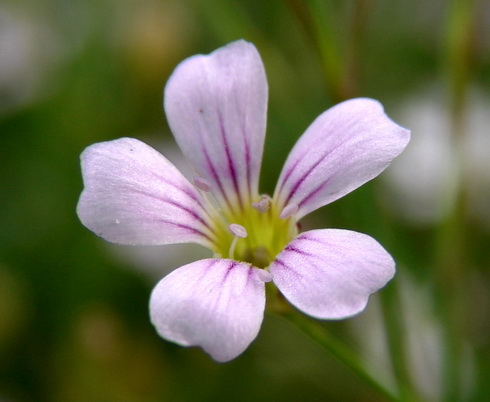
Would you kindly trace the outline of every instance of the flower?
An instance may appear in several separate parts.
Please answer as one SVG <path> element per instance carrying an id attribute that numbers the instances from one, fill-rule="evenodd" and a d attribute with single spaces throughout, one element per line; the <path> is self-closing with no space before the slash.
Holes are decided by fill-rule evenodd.
<path id="1" fill-rule="evenodd" d="M 409 131 L 393 123 L 384 113 L 381 105 L 372 99 L 352 99 L 331 108 L 318 117 L 298 141 L 287 159 L 272 197 L 258 194 L 258 182 L 265 134 L 268 88 L 263 64 L 255 46 L 240 39 L 206 56 L 196 55 L 182 62 L 173 73 L 165 88 L 164 105 L 170 127 L 178 144 L 195 169 L 196 175 L 191 184 L 162 154 L 136 139 L 126 138 L 95 144 L 87 148 L 81 156 L 85 188 L 78 203 L 78 215 L 85 226 L 108 241 L 121 244 L 148 245 L 193 242 L 212 249 L 214 257 L 193 262 L 174 270 L 156 285 L 150 298 L 150 315 L 157 332 L 164 338 L 184 346 L 199 346 L 217 361 L 226 362 L 240 355 L 256 337 L 262 323 L 265 305 L 265 283 L 272 281 L 289 302 L 308 315 L 322 319 L 337 319 L 351 316 L 363 310 L 370 295 L 385 285 L 394 276 L 395 262 L 379 243 L 367 235 L 347 230 L 333 229 L 312 230 L 299 234 L 297 221 L 312 211 L 337 199 L 377 176 L 405 147 L 409 139 Z"/>
<path id="2" fill-rule="evenodd" d="M 477 88 L 468 88 L 466 107 L 461 111 L 465 123 L 462 129 L 453 127 L 453 116 L 443 99 L 442 91 L 430 86 L 413 94 L 403 102 L 400 115 L 401 121 L 411 121 L 415 134 L 408 150 L 392 164 L 384 179 L 391 198 L 390 205 L 398 215 L 411 224 L 421 227 L 427 227 L 439 224 L 449 216 L 458 202 L 459 192 L 466 194 L 465 209 L 468 216 L 475 224 L 487 229 L 490 228 L 490 163 L 487 152 L 490 147 L 490 137 L 487 129 L 490 125 L 490 98 Z"/>

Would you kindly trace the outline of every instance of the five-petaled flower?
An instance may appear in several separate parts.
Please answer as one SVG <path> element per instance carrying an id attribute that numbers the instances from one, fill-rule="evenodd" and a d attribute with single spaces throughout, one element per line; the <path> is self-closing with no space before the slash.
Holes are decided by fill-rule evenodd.
<path id="1" fill-rule="evenodd" d="M 244 41 L 236 41 L 206 56 L 196 55 L 182 62 L 173 73 L 165 88 L 164 105 L 169 124 L 178 144 L 196 172 L 191 184 L 161 153 L 135 139 L 125 138 L 91 145 L 83 153 L 81 159 L 85 187 L 78 205 L 78 215 L 85 226 L 109 242 L 130 245 L 156 245 L 187 242 L 200 244 L 214 251 L 214 257 L 194 262 L 174 270 L 157 284 L 152 293 L 150 303 L 151 319 L 161 337 L 184 346 L 200 346 L 217 361 L 229 361 L 243 352 L 258 334 L 263 318 L 265 303 L 265 282 L 273 282 L 287 300 L 302 312 L 319 319 L 337 319 L 352 316 L 364 308 L 370 295 L 385 285 L 394 276 L 395 266 L 392 258 L 377 241 L 367 235 L 347 230 L 323 229 L 298 233 L 297 221 L 309 213 L 341 197 L 380 174 L 405 147 L 409 139 L 409 131 L 393 123 L 384 113 L 381 105 L 372 99 L 355 99 L 343 102 L 320 115 L 297 142 L 287 159 L 272 197 L 259 194 L 258 183 L 265 135 L 268 89 L 263 63 L 255 47 Z"/>

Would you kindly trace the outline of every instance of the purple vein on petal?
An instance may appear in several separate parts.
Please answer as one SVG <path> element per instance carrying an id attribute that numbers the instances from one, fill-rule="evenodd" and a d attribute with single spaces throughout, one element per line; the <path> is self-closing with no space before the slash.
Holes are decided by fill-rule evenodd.
<path id="1" fill-rule="evenodd" d="M 251 163 L 250 146 L 248 142 L 246 132 L 247 132 L 246 127 L 242 127 L 242 136 L 244 144 L 245 156 L 246 169 L 247 187 L 247 188 L 249 196 L 250 198 L 252 194 L 251 181 Z"/>
<path id="2" fill-rule="evenodd" d="M 179 185 L 157 175 L 154 175 L 158 178 L 167 184 L 171 186 L 180 191 L 188 196 L 197 203 L 200 208 L 201 208 L 202 212 L 212 220 L 213 219 L 208 208 L 203 204 L 202 199 L 199 195 L 200 194 L 196 194 L 193 188 L 180 187 Z M 209 227 L 207 223 L 206 226 L 208 226 Z M 213 168 L 212 165 L 211 168 Z"/>
<path id="3" fill-rule="evenodd" d="M 251 279 L 252 277 L 254 272 L 252 266 L 249 266 L 249 269 L 247 275 L 247 284 Z"/>
<path id="4" fill-rule="evenodd" d="M 192 190 L 185 187 L 181 187 L 180 185 L 173 182 L 153 172 L 152 171 L 153 176 L 167 185 L 168 185 L 180 191 L 191 198 L 192 199 L 199 204 L 200 207 L 204 210 L 205 210 L 205 208 L 201 201 L 196 193 L 192 191 Z"/>
<path id="5" fill-rule="evenodd" d="M 276 264 L 280 265 L 287 270 L 297 276 L 301 277 L 305 276 L 298 271 L 293 269 L 287 264 L 285 262 L 278 258 L 276 258 L 273 262 L 273 264 Z"/>
<path id="6" fill-rule="evenodd" d="M 227 195 L 224 190 L 223 185 L 210 157 L 205 143 L 203 139 L 204 137 L 201 132 L 197 137 L 198 139 L 199 137 L 202 152 L 204 155 L 210 172 L 212 177 L 217 185 L 220 192 L 224 200 L 228 207 L 228 208 L 232 209 Z"/>
<path id="7" fill-rule="evenodd" d="M 169 199 L 162 198 L 156 195 L 139 190 L 133 190 L 133 192 L 144 195 L 144 196 L 158 200 L 158 201 L 172 205 L 180 209 L 190 215 L 195 219 L 205 226 L 211 233 L 215 234 L 214 229 L 195 211 L 173 200 Z"/>
<path id="8" fill-rule="evenodd" d="M 210 269 L 220 261 L 219 259 L 210 259 L 211 263 L 208 267 L 207 269 L 209 270 Z M 200 279 L 195 282 L 199 283 L 200 282 L 202 278 L 205 274 L 205 272 Z"/>
<path id="9" fill-rule="evenodd" d="M 188 225 L 170 221 L 165 219 L 157 218 L 156 217 L 155 221 L 171 225 L 173 225 L 180 228 L 185 229 L 196 234 L 198 234 L 209 240 L 212 244 L 214 244 L 214 240 L 207 234 L 199 230 Z"/>
<path id="10" fill-rule="evenodd" d="M 312 172 L 322 161 L 326 155 L 320 159 L 307 170 L 294 184 L 290 192 L 289 193 L 287 198 L 284 204 L 287 204 L 297 191 L 298 190 L 300 186 L 304 181 Z"/>
<path id="11" fill-rule="evenodd" d="M 281 182 L 278 193 L 282 192 L 283 189 L 285 184 L 298 165 L 299 163 L 303 158 L 303 155 L 302 157 L 298 157 L 298 159 L 294 162 L 292 166 L 289 167 Z"/>
<path id="12" fill-rule="evenodd" d="M 321 240 L 315 237 L 311 237 L 307 236 L 307 232 L 295 238 L 290 245 L 286 246 L 286 250 L 291 247 L 292 243 L 302 240 L 308 242 L 320 244 L 326 249 L 329 249 L 329 253 L 333 255 L 334 254 L 340 255 L 342 252 L 339 253 L 337 247 L 332 247 L 331 243 Z M 295 251 L 299 254 L 309 257 L 316 260 L 320 261 L 321 264 L 326 264 L 323 256 L 317 253 L 310 253 L 303 250 L 298 249 L 293 246 L 294 250 L 290 251 Z M 311 264 L 313 262 L 310 260 Z"/>
<path id="13" fill-rule="evenodd" d="M 245 112 L 243 112 L 244 117 L 241 121 L 240 127 L 241 131 L 241 135 L 243 140 L 243 146 L 245 159 L 246 169 L 247 191 L 248 191 L 249 201 L 252 196 L 252 174 L 251 157 L 251 153 L 250 144 L 248 140 L 249 138 L 247 134 L 248 132 L 247 121 L 247 117 Z M 234 97 L 235 103 L 235 109 L 240 110 L 241 103 L 239 103 L 240 97 Z"/>
<path id="14" fill-rule="evenodd" d="M 220 261 L 225 261 L 229 264 L 220 282 L 220 285 L 223 286 L 226 281 L 226 279 L 231 272 L 234 267 L 238 264 L 238 262 L 229 260 L 216 260 L 215 259 L 216 263 Z M 220 303 L 222 298 L 226 297 L 224 292 L 219 292 L 217 297 L 214 301 L 214 305 L 212 309 L 214 310 L 214 306 L 215 306 Z M 214 263 L 209 267 L 210 269 L 214 264 Z"/>
<path id="15" fill-rule="evenodd" d="M 305 232 L 301 234 L 295 239 L 298 240 L 309 240 L 313 241 L 318 240 L 314 237 L 312 237 L 307 233 L 309 232 Z"/>
<path id="16" fill-rule="evenodd" d="M 291 244 L 290 244 L 286 246 L 284 250 L 292 252 L 305 256 L 313 257 L 314 255 L 303 250 L 297 248 Z"/>
<path id="17" fill-rule="evenodd" d="M 303 200 L 298 203 L 298 206 L 301 207 L 318 193 L 325 187 L 327 186 L 330 180 L 328 178 L 326 181 L 320 184 L 317 188 L 312 191 L 306 196 L 303 199 Z"/>
<path id="18" fill-rule="evenodd" d="M 234 267 L 238 264 L 236 261 L 229 261 L 229 265 L 226 272 L 225 273 L 222 280 L 223 284 L 226 280 L 226 279 L 231 272 Z"/>
<path id="19" fill-rule="evenodd" d="M 211 174 L 213 178 L 217 184 L 220 191 L 228 207 L 231 209 L 231 206 L 229 200 L 221 182 L 221 181 L 215 167 L 214 166 L 205 146 L 202 144 L 202 150 L 206 159 L 206 161 L 210 170 Z"/>
<path id="20" fill-rule="evenodd" d="M 336 150 L 344 144 L 342 143 L 337 143 L 331 150 L 320 158 L 294 185 L 293 188 L 284 204 L 287 204 L 292 197 L 297 191 L 302 183 L 323 160 Z M 281 193 L 287 181 L 300 163 L 309 152 L 305 152 L 297 158 L 297 159 L 294 163 L 289 169 L 285 175 L 278 192 L 278 194 Z M 339 126 L 336 130 L 343 131 L 351 131 L 358 123 L 357 121 L 353 121 L 345 122 L 341 127 L 338 122 L 341 118 L 332 119 L 329 125 L 333 127 Z"/>
<path id="21" fill-rule="evenodd" d="M 224 125 L 222 116 L 220 110 L 217 111 L 219 124 L 220 126 L 220 130 L 225 150 L 227 161 L 227 165 L 230 175 L 232 179 L 234 190 L 237 196 L 240 209 L 243 210 L 242 198 L 238 184 L 235 165 L 234 166 L 232 155 L 231 155 L 225 128 Z"/>
<path id="22" fill-rule="evenodd" d="M 207 137 L 202 133 L 206 132 L 205 126 L 204 128 L 201 121 L 200 124 L 200 131 L 196 137 L 199 139 L 200 144 L 203 155 L 204 154 L 209 171 L 225 201 L 229 207 L 229 201 L 225 192 L 222 184 L 216 169 L 211 159 L 207 148 L 207 144 L 204 138 Z"/>
<path id="23" fill-rule="evenodd" d="M 317 237 L 309 236 L 311 235 L 307 232 L 304 232 L 295 239 L 296 240 L 304 240 L 313 242 L 324 245 L 325 246 L 331 246 L 331 243 L 323 241 Z"/>
<path id="24" fill-rule="evenodd" d="M 320 164 L 333 153 L 336 149 L 340 147 L 341 144 L 338 144 L 338 145 L 325 154 L 318 160 L 299 178 L 294 185 L 287 198 L 285 202 L 285 204 L 287 204 L 291 198 L 292 198 L 306 178 L 313 172 L 316 167 Z"/>
<path id="25" fill-rule="evenodd" d="M 208 273 L 209 271 L 213 269 L 214 266 L 220 262 L 220 259 L 208 259 L 209 265 L 208 265 L 206 270 L 203 270 L 195 280 L 193 286 L 198 285 L 202 282 L 204 278 Z"/>
<path id="26" fill-rule="evenodd" d="M 338 255 L 345 255 L 346 253 L 345 251 L 339 250 L 339 248 L 334 244 L 332 247 L 332 243 L 316 237 L 309 236 L 309 232 L 304 232 L 306 233 L 303 233 L 295 239 L 295 241 L 300 240 L 304 240 L 309 242 L 316 243 L 322 245 L 325 249 L 329 249 L 329 253 L 333 255 L 335 254 Z M 311 256 L 311 257 L 319 260 L 323 260 L 323 257 L 314 253 Z"/>

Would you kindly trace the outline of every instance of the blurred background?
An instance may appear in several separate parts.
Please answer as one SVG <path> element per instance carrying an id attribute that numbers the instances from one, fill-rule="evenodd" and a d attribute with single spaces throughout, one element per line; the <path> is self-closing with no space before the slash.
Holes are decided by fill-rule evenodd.
<path id="1" fill-rule="evenodd" d="M 209 52 L 241 37 L 254 43 L 263 58 L 269 82 L 268 130 L 260 190 L 271 193 L 290 148 L 316 116 L 339 101 L 360 95 L 380 100 L 391 118 L 412 130 L 412 140 L 404 154 L 374 181 L 304 219 L 303 228 L 336 227 L 362 231 L 378 239 L 394 256 L 399 270 L 394 280 L 370 301 L 367 311 L 350 320 L 321 324 L 356 352 L 377 381 L 404 400 L 487 400 L 490 391 L 489 295 L 490 267 L 490 4 L 475 0 L 447 0 L 396 2 L 389 0 L 72 0 L 0 0 L 0 335 L 0 401 L 271 401 L 383 401 L 384 397 L 279 315 L 267 314 L 259 337 L 243 355 L 228 364 L 216 364 L 199 349 L 178 347 L 159 338 L 150 323 L 147 306 L 151 289 L 168 271 L 207 253 L 196 246 L 135 248 L 109 245 L 82 226 L 74 212 L 82 188 L 79 155 L 91 143 L 130 136 L 151 144 L 180 166 L 182 162 L 162 111 L 162 91 L 170 73 L 181 60 L 194 54 Z"/>

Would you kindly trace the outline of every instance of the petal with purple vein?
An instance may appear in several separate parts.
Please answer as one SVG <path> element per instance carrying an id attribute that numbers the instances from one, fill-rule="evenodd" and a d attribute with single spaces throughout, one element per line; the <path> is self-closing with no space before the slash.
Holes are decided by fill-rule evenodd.
<path id="1" fill-rule="evenodd" d="M 384 112 L 381 103 L 371 99 L 359 98 L 343 102 L 326 111 L 316 119 L 294 146 L 286 162 L 279 179 L 275 194 L 280 209 L 292 204 L 298 205 L 298 219 L 318 208 L 334 201 L 357 188 L 381 173 L 396 156 L 400 154 L 409 141 L 410 132 L 391 121 Z"/>
<path id="2" fill-rule="evenodd" d="M 207 210 L 209 207 L 199 193 L 165 157 L 155 150 L 142 142 L 132 138 L 123 138 L 117 140 L 94 144 L 86 149 L 81 156 L 82 170 L 85 188 L 80 198 L 77 209 L 78 216 L 84 225 L 98 235 L 113 243 L 137 245 L 150 245 L 194 242 L 210 247 L 215 239 Z"/>
<path id="3" fill-rule="evenodd" d="M 320 319 L 337 319 L 349 317 L 363 310 L 367 303 L 369 296 L 384 286 L 395 274 L 395 264 L 392 258 L 378 242 L 367 235 L 352 231 L 336 229 L 323 229 L 305 232 L 290 242 L 271 264 L 270 269 L 275 284 L 287 299 L 300 310 L 307 314 Z"/>
<path id="4" fill-rule="evenodd" d="M 231 211 L 241 209 L 244 204 L 251 205 L 258 193 L 258 184 L 265 132 L 268 88 L 264 69 L 260 56 L 253 45 L 244 41 L 237 41 L 217 50 L 209 55 L 198 55 L 185 60 L 175 69 L 166 86 L 164 104 L 168 121 L 176 140 L 187 158 L 193 164 L 197 174 L 211 183 L 213 194 L 223 208 Z"/>
<path id="5" fill-rule="evenodd" d="M 163 338 L 184 346 L 199 346 L 217 361 L 224 362 L 234 359 L 244 351 L 257 336 L 262 322 L 265 304 L 265 286 L 258 273 L 258 269 L 254 268 L 248 264 L 225 259 L 205 259 L 184 266 L 174 271 L 160 281 L 152 292 L 150 303 L 151 320 L 157 331 Z"/>

